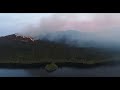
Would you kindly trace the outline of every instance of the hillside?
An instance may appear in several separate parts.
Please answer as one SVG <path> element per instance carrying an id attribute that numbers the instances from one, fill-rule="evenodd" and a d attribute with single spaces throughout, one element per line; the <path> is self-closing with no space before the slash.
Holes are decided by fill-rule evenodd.
<path id="1" fill-rule="evenodd" d="M 33 40 L 33 39 L 29 37 L 17 36 L 14 33 L 13 35 L 9 35 L 4 37 L 0 37 L 0 63 L 36 63 L 59 62 L 71 62 L 75 63 L 77 62 L 81 63 L 81 61 L 82 59 L 82 62 L 91 61 L 99 61 L 108 58 L 110 58 L 110 55 L 109 55 L 105 52 L 104 51 L 97 48 L 89 48 L 85 47 L 79 48 L 81 47 L 76 47 L 70 46 L 64 43 L 59 43 L 46 40 Z"/>

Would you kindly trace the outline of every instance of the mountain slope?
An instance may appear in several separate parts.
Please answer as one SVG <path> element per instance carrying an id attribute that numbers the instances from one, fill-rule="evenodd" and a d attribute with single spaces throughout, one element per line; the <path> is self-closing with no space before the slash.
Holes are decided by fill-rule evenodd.
<path id="1" fill-rule="evenodd" d="M 63 43 L 58 43 L 45 40 L 34 40 L 34 42 L 31 38 L 20 36 L 16 36 L 14 33 L 13 35 L 9 35 L 4 37 L 0 37 L 0 62 L 5 62 L 3 63 L 9 62 L 16 63 L 16 62 L 20 63 L 24 63 L 37 62 L 37 63 L 44 62 L 70 62 L 72 60 L 72 62 L 77 62 L 72 59 L 76 59 L 78 60 L 78 61 L 82 59 L 89 61 L 90 60 L 102 60 L 102 59 L 107 57 L 110 56 L 106 54 L 106 53 L 99 49 L 95 48 L 88 48 L 86 47 L 84 48 L 69 46 Z"/>

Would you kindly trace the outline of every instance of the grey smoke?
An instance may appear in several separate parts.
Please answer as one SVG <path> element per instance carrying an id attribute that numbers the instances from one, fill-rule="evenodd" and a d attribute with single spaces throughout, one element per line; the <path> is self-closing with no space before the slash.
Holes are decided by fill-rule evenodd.
<path id="1" fill-rule="evenodd" d="M 50 41 L 59 42 L 61 41 L 59 40 L 65 40 L 66 43 L 70 45 L 73 45 L 81 47 L 105 47 L 103 48 L 112 47 L 119 47 L 120 49 L 120 14 L 99 14 L 101 15 L 96 14 L 94 15 L 94 19 L 90 21 L 80 21 L 75 18 L 71 19 L 71 17 L 75 17 L 77 15 L 70 15 L 68 14 L 66 15 L 55 14 L 51 16 L 50 17 L 42 18 L 39 24 L 35 26 L 30 25 L 23 33 L 25 34 L 23 35 L 31 36 L 35 39 L 45 39 Z"/>

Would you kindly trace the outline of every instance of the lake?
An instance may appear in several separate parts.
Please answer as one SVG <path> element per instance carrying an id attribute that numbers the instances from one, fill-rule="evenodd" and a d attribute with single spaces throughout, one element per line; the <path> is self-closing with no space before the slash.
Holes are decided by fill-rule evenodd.
<path id="1" fill-rule="evenodd" d="M 120 63 L 118 62 L 116 62 L 111 64 L 105 65 L 103 65 L 95 67 L 86 68 L 70 67 L 68 66 L 64 67 L 66 66 L 61 67 L 55 71 L 50 73 L 49 73 L 41 67 L 42 68 L 35 68 L 25 69 L 27 68 L 23 69 L 11 69 L 1 68 L 0 71 L 0 77 L 119 77 L 120 75 Z"/>

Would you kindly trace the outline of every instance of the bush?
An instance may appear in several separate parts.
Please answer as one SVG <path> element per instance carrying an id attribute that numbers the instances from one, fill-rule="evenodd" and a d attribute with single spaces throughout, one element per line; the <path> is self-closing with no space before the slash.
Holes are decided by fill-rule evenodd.
<path id="1" fill-rule="evenodd" d="M 54 63 L 49 63 L 51 64 L 47 64 L 45 67 L 46 70 L 50 72 L 53 71 L 54 71 L 59 67 Z"/>

